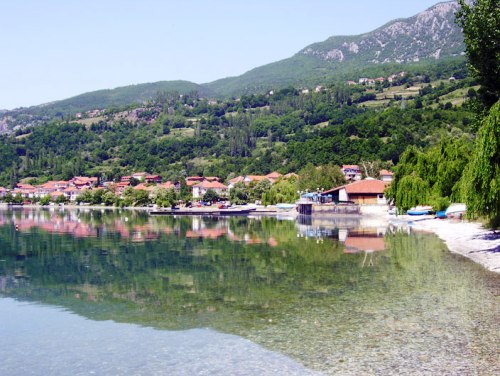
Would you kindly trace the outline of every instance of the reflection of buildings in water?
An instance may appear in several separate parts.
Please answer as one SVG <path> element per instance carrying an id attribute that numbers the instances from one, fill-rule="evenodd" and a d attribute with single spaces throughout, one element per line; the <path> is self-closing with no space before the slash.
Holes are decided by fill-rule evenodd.
<path id="1" fill-rule="evenodd" d="M 361 266 L 374 266 L 373 255 L 376 252 L 382 251 L 386 249 L 384 237 L 385 233 L 385 228 L 365 228 L 361 229 L 357 229 L 349 232 L 348 233 L 344 241 L 345 247 L 344 253 L 348 253 L 348 254 L 364 252 L 364 258 Z"/>

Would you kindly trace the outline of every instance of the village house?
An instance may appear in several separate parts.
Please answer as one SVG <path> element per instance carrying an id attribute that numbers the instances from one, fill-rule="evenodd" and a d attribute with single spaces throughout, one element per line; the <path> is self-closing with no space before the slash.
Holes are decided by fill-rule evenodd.
<path id="1" fill-rule="evenodd" d="M 381 180 L 385 182 L 391 182 L 393 179 L 393 172 L 384 169 L 379 172 L 380 181 Z"/>
<path id="2" fill-rule="evenodd" d="M 229 190 L 233 188 L 236 184 L 241 183 L 244 181 L 244 176 L 238 176 L 234 178 L 229 180 L 228 183 L 228 188 Z"/>
<path id="3" fill-rule="evenodd" d="M 352 202 L 356 204 L 381 205 L 386 205 L 386 199 L 384 195 L 384 191 L 388 183 L 372 178 L 367 178 L 349 184 L 341 186 L 322 192 L 322 195 L 328 195 L 332 197 L 333 201 L 338 202 Z"/>
<path id="4" fill-rule="evenodd" d="M 345 177 L 347 181 L 357 181 L 362 179 L 362 176 L 361 171 L 358 165 L 343 165 L 341 169 L 341 170 Z"/>
<path id="5" fill-rule="evenodd" d="M 218 196 L 223 197 L 227 197 L 229 190 L 227 186 L 217 181 L 211 181 L 205 180 L 192 186 L 192 195 L 194 199 L 198 199 L 204 196 L 208 190 L 214 191 Z"/>
<path id="6" fill-rule="evenodd" d="M 145 176 L 145 179 L 146 183 L 151 184 L 158 184 L 162 182 L 162 177 L 159 175 L 155 175 L 149 174 Z"/>

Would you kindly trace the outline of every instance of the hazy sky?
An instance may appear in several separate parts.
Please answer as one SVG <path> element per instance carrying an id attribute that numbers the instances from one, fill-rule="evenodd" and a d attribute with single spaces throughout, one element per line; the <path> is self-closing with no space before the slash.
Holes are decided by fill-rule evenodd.
<path id="1" fill-rule="evenodd" d="M 409 17 L 435 4 L 439 0 L 256 0 L 240 1 L 206 0 L 0 0 L 0 110 L 39 104 L 66 98 L 90 91 L 146 82 L 183 79 L 199 83 L 206 83 L 223 77 L 239 75 L 255 67 L 289 57 L 307 45 L 324 40 L 330 36 L 359 34 L 370 31 L 395 18 Z"/>

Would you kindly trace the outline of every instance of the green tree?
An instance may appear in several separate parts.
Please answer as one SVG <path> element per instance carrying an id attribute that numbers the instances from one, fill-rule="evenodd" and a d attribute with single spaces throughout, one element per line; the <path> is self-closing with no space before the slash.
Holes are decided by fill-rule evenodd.
<path id="1" fill-rule="evenodd" d="M 397 208 L 401 210 L 405 211 L 415 206 L 428 203 L 428 198 L 429 188 L 427 183 L 421 178 L 412 174 L 403 177 L 400 182 L 397 189 L 395 199 L 395 203 Z"/>
<path id="2" fill-rule="evenodd" d="M 60 204 L 65 204 L 69 201 L 67 197 L 64 195 L 60 195 L 56 197 L 55 202 L 55 203 Z"/>
<path id="3" fill-rule="evenodd" d="M 465 171 L 462 182 L 464 189 L 463 196 L 468 208 L 468 215 L 473 218 L 480 216 L 486 216 L 489 220 L 490 226 L 495 227 L 500 226 L 500 100 L 491 109 L 488 117 L 484 119 L 478 133 L 474 150 L 470 162 Z"/>
<path id="4" fill-rule="evenodd" d="M 7 192 L 3 198 L 3 202 L 8 203 L 12 203 L 12 202 L 14 198 L 11 192 L 9 192 L 11 191 Z"/>
<path id="5" fill-rule="evenodd" d="M 152 200 L 158 207 L 174 207 L 177 202 L 177 200 L 175 192 L 173 189 L 157 188 L 153 191 Z"/>
<path id="6" fill-rule="evenodd" d="M 42 197 L 39 202 L 41 206 L 46 206 L 50 204 L 51 199 L 49 195 L 46 195 Z"/>
<path id="7" fill-rule="evenodd" d="M 229 192 L 229 198 L 231 203 L 237 205 L 244 204 L 248 203 L 249 199 L 249 195 L 248 188 L 243 184 L 245 183 L 240 182 L 235 185 Z"/>
<path id="8" fill-rule="evenodd" d="M 467 0 L 459 0 L 460 8 L 456 15 L 457 24 L 462 27 L 466 46 L 466 53 L 468 57 L 469 67 L 472 73 L 478 80 L 481 85 L 479 95 L 487 110 L 500 98 L 500 7 L 497 0 L 473 0 L 470 5 Z"/>
<path id="9" fill-rule="evenodd" d="M 214 190 L 210 189 L 208 189 L 204 195 L 203 197 L 203 201 L 208 202 L 215 202 L 219 200 L 219 196 Z"/>

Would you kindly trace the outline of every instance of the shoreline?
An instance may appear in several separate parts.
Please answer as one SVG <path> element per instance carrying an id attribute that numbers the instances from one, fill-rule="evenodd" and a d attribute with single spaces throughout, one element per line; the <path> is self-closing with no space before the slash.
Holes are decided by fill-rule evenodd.
<path id="1" fill-rule="evenodd" d="M 429 216 L 426 218 L 418 219 L 408 216 L 399 216 L 398 221 L 405 223 L 414 230 L 421 231 L 431 232 L 437 235 L 445 244 L 450 252 L 461 255 L 482 266 L 489 271 L 496 273 L 500 273 L 500 233 L 495 233 L 491 230 L 485 229 L 482 224 L 475 222 L 471 222 L 464 220 L 437 219 Z"/>

